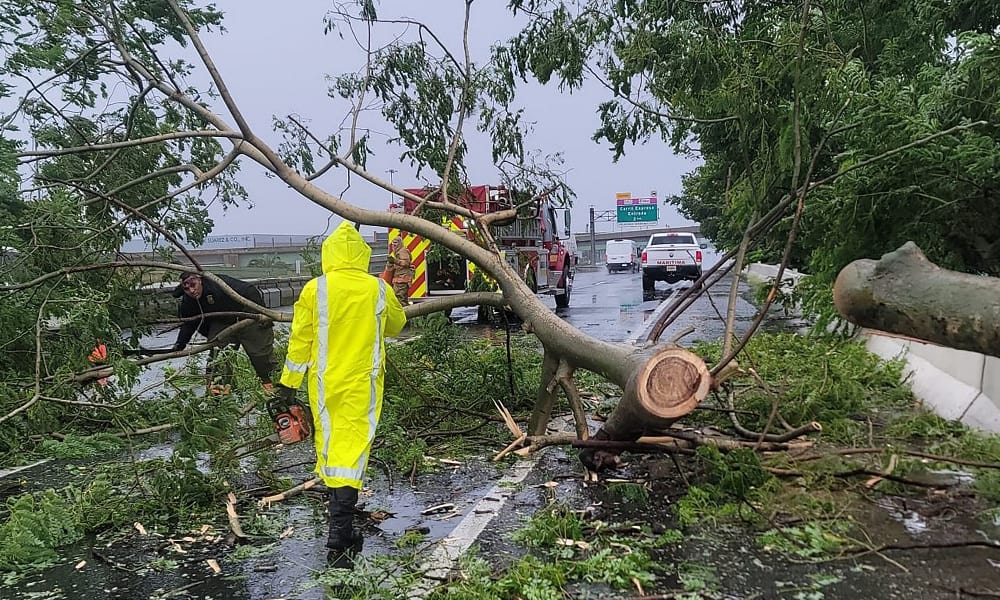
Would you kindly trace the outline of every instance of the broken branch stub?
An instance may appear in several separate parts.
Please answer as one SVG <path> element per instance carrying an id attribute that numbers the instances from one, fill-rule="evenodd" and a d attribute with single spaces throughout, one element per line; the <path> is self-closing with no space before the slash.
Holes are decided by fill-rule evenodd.
<path id="1" fill-rule="evenodd" d="M 900 248 L 883 256 L 877 261 L 868 259 L 856 260 L 842 269 L 834 285 L 834 303 L 840 315 L 855 325 L 902 335 L 958 349 L 1000 356 L 1000 305 L 997 301 L 1000 279 L 957 272 L 941 268 L 931 262 L 913 242 L 908 242 Z"/>

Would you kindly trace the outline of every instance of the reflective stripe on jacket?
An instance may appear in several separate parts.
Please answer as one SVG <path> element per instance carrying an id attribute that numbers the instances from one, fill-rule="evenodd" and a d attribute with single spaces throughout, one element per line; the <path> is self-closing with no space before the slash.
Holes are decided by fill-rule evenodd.
<path id="1" fill-rule="evenodd" d="M 308 282 L 294 306 L 293 321 L 281 384 L 298 389 L 307 373 L 308 393 L 313 416 L 317 459 L 316 472 L 329 488 L 347 486 L 360 489 L 382 407 L 385 350 L 383 339 L 397 335 L 405 324 L 406 318 L 400 303 L 384 281 L 367 273 L 371 250 L 351 223 L 344 222 L 322 244 L 323 275 Z"/>

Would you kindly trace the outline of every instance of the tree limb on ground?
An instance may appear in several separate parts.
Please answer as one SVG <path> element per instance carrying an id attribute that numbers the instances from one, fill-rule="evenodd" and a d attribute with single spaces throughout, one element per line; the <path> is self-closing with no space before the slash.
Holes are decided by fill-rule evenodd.
<path id="1" fill-rule="evenodd" d="M 287 500 L 300 494 L 308 490 L 317 485 L 322 483 L 322 480 L 318 477 L 306 481 L 280 493 L 262 498 L 257 502 L 260 506 L 265 507 L 271 504 Z"/>

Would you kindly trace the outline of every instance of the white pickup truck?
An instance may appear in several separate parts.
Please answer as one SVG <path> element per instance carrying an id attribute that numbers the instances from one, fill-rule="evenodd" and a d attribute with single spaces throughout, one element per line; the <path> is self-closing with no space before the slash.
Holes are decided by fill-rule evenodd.
<path id="1" fill-rule="evenodd" d="M 688 233 L 659 233 L 651 235 L 641 255 L 642 281 L 644 298 L 649 299 L 653 294 L 656 281 L 665 281 L 672 284 L 682 280 L 696 280 L 702 276 L 702 249 L 706 248 L 708 244 L 699 244 L 694 234 Z"/>

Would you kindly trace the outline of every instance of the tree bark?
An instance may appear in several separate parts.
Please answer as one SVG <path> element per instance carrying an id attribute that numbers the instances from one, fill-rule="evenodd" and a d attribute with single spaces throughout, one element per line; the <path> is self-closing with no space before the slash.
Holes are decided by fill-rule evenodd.
<path id="1" fill-rule="evenodd" d="M 856 260 L 845 267 L 839 274 L 834 287 L 834 303 L 840 315 L 851 323 L 864 327 L 915 338 L 953 348 L 992 355 L 1000 355 L 1000 279 L 945 270 L 932 263 L 913 242 L 908 242 L 897 250 L 886 254 L 877 261 L 869 259 Z"/>
<path id="2" fill-rule="evenodd" d="M 556 398 L 556 392 L 549 384 L 555 377 L 559 359 L 546 350 L 543 357 L 539 387 L 535 404 L 527 428 L 528 435 L 540 436 L 545 434 L 547 424 L 549 423 Z"/>

